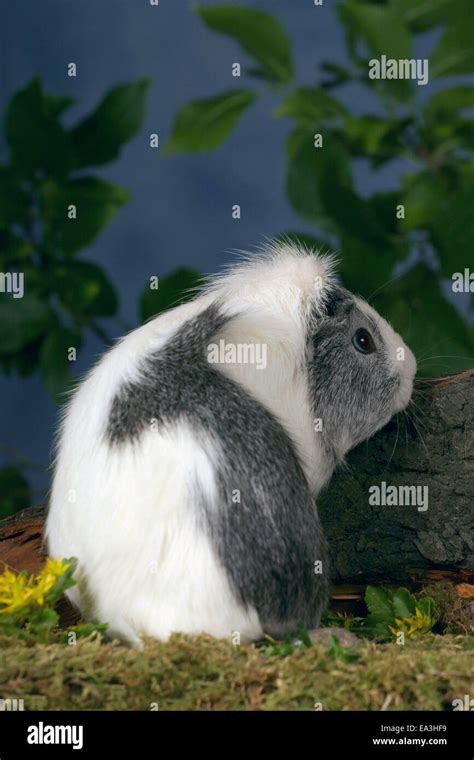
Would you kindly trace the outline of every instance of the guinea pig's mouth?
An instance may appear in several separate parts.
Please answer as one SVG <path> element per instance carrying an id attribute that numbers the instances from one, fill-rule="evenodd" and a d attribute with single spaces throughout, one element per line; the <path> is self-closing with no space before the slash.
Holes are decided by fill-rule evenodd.
<path id="1" fill-rule="evenodd" d="M 408 347 L 404 346 L 405 350 L 404 361 L 400 364 L 396 373 L 397 386 L 393 397 L 394 405 L 394 414 L 398 413 L 406 408 L 410 402 L 412 396 L 417 366 L 416 360 L 412 352 Z"/>
<path id="2" fill-rule="evenodd" d="M 414 384 L 414 375 L 410 378 L 398 376 L 398 386 L 394 398 L 394 413 L 397 413 L 405 409 L 409 404 L 412 396 Z"/>

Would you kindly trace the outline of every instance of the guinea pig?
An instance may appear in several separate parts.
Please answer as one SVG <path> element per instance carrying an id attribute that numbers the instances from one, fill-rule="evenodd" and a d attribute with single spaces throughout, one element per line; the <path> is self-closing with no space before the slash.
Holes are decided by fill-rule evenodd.
<path id="1" fill-rule="evenodd" d="M 143 636 L 166 639 L 174 632 L 232 637 L 246 643 L 268 634 L 281 638 L 299 627 L 316 628 L 327 603 L 329 570 L 326 545 L 316 506 L 317 494 L 350 449 L 371 436 L 409 403 L 417 363 L 402 339 L 372 307 L 339 285 L 332 259 L 290 242 L 268 244 L 262 252 L 245 258 L 208 282 L 194 299 L 154 318 L 116 343 L 78 386 L 66 409 L 60 432 L 46 530 L 47 549 L 52 557 L 77 557 L 77 584 L 67 594 L 85 618 L 108 623 L 110 634 L 140 647 Z"/>

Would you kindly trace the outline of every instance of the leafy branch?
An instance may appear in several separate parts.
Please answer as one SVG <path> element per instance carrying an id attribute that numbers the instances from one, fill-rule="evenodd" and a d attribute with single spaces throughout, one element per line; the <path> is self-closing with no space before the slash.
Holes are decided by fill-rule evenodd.
<path id="1" fill-rule="evenodd" d="M 272 116 L 290 120 L 291 127 L 286 149 L 287 168 L 286 189 L 289 203 L 314 233 L 289 233 L 317 248 L 336 249 L 341 255 L 341 273 L 346 286 L 372 301 L 405 337 L 421 360 L 421 375 L 462 369 L 471 364 L 474 347 L 474 330 L 465 311 L 448 292 L 454 273 L 465 272 L 474 243 L 474 172 L 473 168 L 474 132 L 469 112 L 474 106 L 474 86 L 463 84 L 441 90 L 424 103 L 421 96 L 423 89 L 410 79 L 371 79 L 368 75 L 368 60 L 384 55 L 397 60 L 413 57 L 417 36 L 437 27 L 442 31 L 429 56 L 431 78 L 472 74 L 474 68 L 472 45 L 474 22 L 468 0 L 363 0 L 343 0 L 335 7 L 345 35 L 349 66 L 342 66 L 336 61 L 321 61 L 315 83 L 297 84 L 290 40 L 277 18 L 244 6 L 196 4 L 194 9 L 208 29 L 231 38 L 253 64 L 244 72 L 265 86 L 254 89 L 232 89 L 211 98 L 191 101 L 179 111 L 166 149 L 168 153 L 206 152 L 224 143 L 248 108 L 268 91 L 279 94 L 282 100 Z M 357 187 L 356 166 L 363 162 L 374 175 L 394 160 L 410 166 L 395 189 L 362 195 Z M 355 114 L 346 106 L 339 90 L 355 84 L 368 90 L 377 106 L 373 113 Z M 395 280 L 388 289 L 380 286 Z"/>

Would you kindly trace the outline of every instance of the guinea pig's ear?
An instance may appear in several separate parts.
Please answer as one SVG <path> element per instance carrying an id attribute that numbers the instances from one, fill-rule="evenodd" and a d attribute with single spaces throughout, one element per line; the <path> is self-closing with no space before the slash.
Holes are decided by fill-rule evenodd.
<path id="1" fill-rule="evenodd" d="M 348 317 L 355 307 L 355 303 L 351 293 L 344 288 L 337 285 L 333 285 L 325 298 L 322 313 L 323 317 L 331 319 L 344 319 Z"/>

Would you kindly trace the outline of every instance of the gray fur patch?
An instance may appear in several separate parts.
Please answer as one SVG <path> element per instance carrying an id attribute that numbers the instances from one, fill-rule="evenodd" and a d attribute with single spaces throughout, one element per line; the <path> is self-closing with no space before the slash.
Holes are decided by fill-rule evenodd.
<path id="1" fill-rule="evenodd" d="M 191 424 L 197 435 L 202 431 L 215 437 L 224 453 L 224 461 L 216 463 L 219 500 L 217 509 L 201 495 L 201 504 L 195 506 L 202 511 L 204 526 L 221 561 L 236 597 L 242 604 L 255 608 L 265 631 L 279 636 L 300 626 L 316 627 L 327 600 L 327 558 L 325 541 L 314 501 L 290 438 L 277 419 L 241 387 L 223 375 L 206 360 L 206 347 L 226 321 L 215 305 L 186 323 L 162 350 L 147 357 L 143 364 L 141 383 L 123 385 L 112 404 L 106 434 L 110 445 L 120 445 L 134 441 L 146 430 L 152 417 L 162 426 L 184 420 Z M 322 561 L 323 574 L 315 573 L 316 561 Z M 240 503 L 234 503 L 232 494 L 240 491 Z"/>
<path id="2" fill-rule="evenodd" d="M 315 322 L 311 343 L 309 370 L 310 391 L 314 416 L 322 420 L 322 436 L 328 453 L 333 452 L 334 463 L 338 460 L 337 449 L 340 441 L 346 439 L 351 442 L 351 447 L 369 438 L 380 426 L 381 420 L 390 416 L 387 412 L 391 407 L 391 400 L 399 386 L 399 378 L 390 373 L 382 337 L 376 322 L 358 307 L 351 293 L 342 288 L 336 287 L 327 306 L 326 318 Z M 358 353 L 352 344 L 352 337 L 358 328 L 365 328 L 371 333 L 377 350 L 368 356 Z"/>

